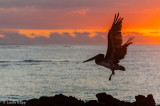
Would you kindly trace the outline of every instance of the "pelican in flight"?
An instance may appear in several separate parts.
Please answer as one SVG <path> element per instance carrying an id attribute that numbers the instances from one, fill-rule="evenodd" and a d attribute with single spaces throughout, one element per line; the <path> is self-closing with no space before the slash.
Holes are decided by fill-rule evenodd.
<path id="1" fill-rule="evenodd" d="M 106 54 L 107 55 L 101 54 L 99 54 L 85 61 L 82 62 L 84 63 L 90 61 L 95 60 L 95 63 L 98 65 L 103 66 L 107 68 L 111 69 L 112 73 L 109 78 L 110 81 L 113 74 L 114 76 L 115 72 L 113 71 L 118 70 L 125 71 L 125 67 L 122 66 L 118 64 L 122 58 L 123 60 L 124 58 L 127 53 L 127 48 L 131 43 L 132 45 L 132 41 L 134 37 L 130 37 L 127 41 L 126 43 L 122 44 L 122 37 L 121 33 L 122 23 L 123 18 L 119 17 L 119 13 L 117 14 L 115 14 L 114 20 L 111 28 L 108 33 L 108 48 Z"/>

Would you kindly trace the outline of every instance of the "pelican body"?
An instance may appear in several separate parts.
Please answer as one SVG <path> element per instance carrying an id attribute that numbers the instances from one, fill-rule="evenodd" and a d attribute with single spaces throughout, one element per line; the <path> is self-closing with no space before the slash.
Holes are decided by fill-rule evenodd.
<path id="1" fill-rule="evenodd" d="M 99 54 L 83 62 L 84 63 L 90 61 L 95 60 L 95 63 L 98 65 L 103 66 L 107 68 L 111 69 L 112 73 L 109 78 L 110 81 L 113 74 L 114 76 L 115 72 L 113 71 L 118 70 L 125 71 L 125 68 L 122 66 L 118 64 L 122 58 L 123 59 L 124 59 L 126 54 L 127 54 L 127 48 L 131 43 L 132 45 L 132 39 L 135 37 L 130 37 L 126 43 L 122 44 L 122 37 L 121 33 L 122 23 L 123 18 L 119 17 L 119 12 L 117 15 L 116 13 L 114 19 L 111 29 L 109 30 L 108 37 L 108 48 L 105 56 L 104 54 Z"/>

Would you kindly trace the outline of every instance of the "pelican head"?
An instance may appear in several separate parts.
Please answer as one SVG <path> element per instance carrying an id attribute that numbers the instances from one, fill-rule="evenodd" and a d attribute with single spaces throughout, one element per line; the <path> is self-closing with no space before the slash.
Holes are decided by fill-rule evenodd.
<path id="1" fill-rule="evenodd" d="M 85 61 L 83 61 L 83 63 L 88 62 L 94 60 L 95 60 L 96 63 L 101 61 L 104 60 L 104 54 L 99 54 Z"/>

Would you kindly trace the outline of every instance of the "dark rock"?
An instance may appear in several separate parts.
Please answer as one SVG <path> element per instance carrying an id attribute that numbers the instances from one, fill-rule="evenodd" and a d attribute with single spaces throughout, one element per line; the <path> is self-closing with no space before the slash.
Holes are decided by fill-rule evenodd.
<path id="1" fill-rule="evenodd" d="M 64 94 L 58 94 L 60 95 L 55 95 L 53 98 L 54 103 L 59 104 L 66 104 L 68 106 L 83 106 L 84 104 L 84 102 L 75 98 L 76 97 L 69 96 L 69 97 L 62 95 Z"/>
<path id="2" fill-rule="evenodd" d="M 37 99 L 33 99 L 26 101 L 26 106 L 36 106 L 39 100 Z"/>
<path id="3" fill-rule="evenodd" d="M 44 97 L 46 96 L 41 97 L 38 99 L 34 99 L 27 101 L 26 106 L 83 106 L 84 104 L 84 102 L 75 98 L 76 97 L 69 96 L 69 97 L 62 94 L 58 94 L 60 95 L 56 95 L 53 97 Z"/>
<path id="4" fill-rule="evenodd" d="M 149 95 L 146 97 L 142 95 L 135 96 L 136 101 L 135 104 L 135 105 L 142 106 L 155 106 L 155 102 L 153 98 L 153 95 L 149 94 L 151 95 Z"/>
<path id="5" fill-rule="evenodd" d="M 112 97 L 112 96 L 105 93 L 100 93 L 95 96 L 98 98 L 99 105 L 102 106 L 130 106 L 131 104 L 131 103 L 123 101 L 121 101 L 117 99 Z"/>
<path id="6" fill-rule="evenodd" d="M 24 100 L 20 102 L 12 101 L 8 101 L 0 102 L 0 106 L 155 106 L 155 102 L 153 96 L 151 94 L 146 97 L 142 95 L 139 95 L 135 97 L 136 101 L 132 103 L 123 101 L 121 101 L 113 97 L 112 96 L 105 93 L 100 93 L 96 95 L 96 96 L 98 100 L 91 100 L 85 103 L 82 101 L 77 99 L 77 98 L 70 96 L 69 97 L 62 94 L 57 95 L 49 97 L 44 96 L 39 98 L 40 99 L 33 99 L 26 101 L 28 100 Z M 7 104 L 10 103 L 12 104 Z M 24 103 L 26 104 L 21 104 Z"/>
<path id="7" fill-rule="evenodd" d="M 97 101 L 95 100 L 91 100 L 87 102 L 86 101 L 85 106 L 99 106 Z"/>
<path id="8" fill-rule="evenodd" d="M 107 95 L 107 94 L 103 92 L 104 93 L 100 93 L 96 94 L 96 96 L 98 100 L 98 102 L 105 102 L 109 100 L 112 100 L 114 98 L 110 95 Z"/>
<path id="9" fill-rule="evenodd" d="M 152 94 L 151 94 L 147 96 L 147 100 L 149 105 L 151 106 L 155 106 L 156 104 Z"/>

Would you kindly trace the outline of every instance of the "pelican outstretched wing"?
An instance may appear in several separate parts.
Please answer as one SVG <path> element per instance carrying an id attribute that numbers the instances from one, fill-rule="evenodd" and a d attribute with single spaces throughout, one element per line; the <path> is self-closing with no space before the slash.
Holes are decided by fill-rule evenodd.
<path id="1" fill-rule="evenodd" d="M 133 43 L 131 42 L 133 38 L 129 38 L 129 39 L 123 46 L 122 43 L 122 34 L 121 36 L 122 22 L 123 18 L 119 17 L 119 12 L 116 16 L 116 13 L 114 19 L 111 29 L 109 30 L 108 37 L 108 47 L 107 52 L 105 58 L 106 60 L 117 64 L 118 62 L 119 64 L 119 60 L 123 59 L 127 53 L 127 47 L 131 44 Z"/>

